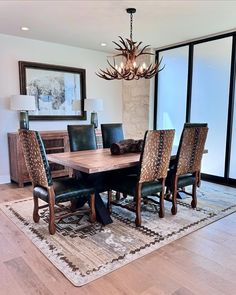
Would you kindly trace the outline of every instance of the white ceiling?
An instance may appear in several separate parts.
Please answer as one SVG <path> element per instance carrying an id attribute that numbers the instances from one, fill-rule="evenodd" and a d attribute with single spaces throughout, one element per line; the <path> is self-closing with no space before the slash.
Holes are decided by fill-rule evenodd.
<path id="1" fill-rule="evenodd" d="M 9 1 L 0 1 L 0 33 L 41 40 L 65 44 L 79 47 L 105 51 L 113 51 L 114 46 L 111 41 L 117 41 L 119 35 L 123 37 L 129 37 L 129 16 L 124 9 L 131 7 L 135 7 L 137 11 L 134 17 L 133 39 L 137 41 L 143 40 L 144 45 L 150 44 L 155 48 L 207 35 L 229 30 L 236 29 L 236 1 L 206 1 L 202 0 L 194 1 L 181 1 L 177 0 L 173 1 L 149 1 L 145 0 L 135 1 L 118 0 L 102 1 L 97 0 L 77 1 L 37 1 L 33 0 L 21 1 Z M 31 30 L 26 32 L 20 30 L 21 26 L 28 26 Z M 103 49 L 100 45 L 101 42 L 107 42 L 107 47 Z"/>

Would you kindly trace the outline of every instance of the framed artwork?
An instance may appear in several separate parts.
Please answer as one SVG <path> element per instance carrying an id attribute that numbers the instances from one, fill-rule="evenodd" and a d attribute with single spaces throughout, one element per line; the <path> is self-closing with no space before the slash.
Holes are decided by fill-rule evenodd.
<path id="1" fill-rule="evenodd" d="M 20 94 L 35 95 L 36 107 L 36 111 L 29 111 L 29 119 L 32 120 L 86 120 L 86 113 L 84 110 L 84 100 L 86 96 L 86 73 L 85 69 L 38 63 L 23 61 L 19 61 L 20 92 Z"/>

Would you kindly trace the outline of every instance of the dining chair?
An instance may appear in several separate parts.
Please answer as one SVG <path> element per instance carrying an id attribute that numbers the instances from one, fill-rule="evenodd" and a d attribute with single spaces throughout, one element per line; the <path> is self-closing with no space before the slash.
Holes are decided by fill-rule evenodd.
<path id="1" fill-rule="evenodd" d="M 110 147 L 112 143 L 116 143 L 124 139 L 123 129 L 122 127 L 122 123 L 113 123 L 111 124 L 101 124 L 102 139 L 103 143 L 103 148 L 110 148 Z"/>
<path id="2" fill-rule="evenodd" d="M 88 124 L 90 125 L 67 125 L 68 134 L 69 138 L 70 151 L 73 152 L 78 151 L 89 150 L 93 150 L 97 149 L 97 144 L 96 140 L 95 129 L 93 124 Z M 79 171 L 73 170 L 73 177 L 74 177 L 81 180 L 81 179 L 85 179 L 87 176 L 83 173 Z M 73 203 L 72 201 L 72 206 L 73 208 L 77 202 L 78 204 L 78 201 L 74 201 Z"/>
<path id="3" fill-rule="evenodd" d="M 69 138 L 70 149 L 72 152 L 75 151 L 89 150 L 93 150 L 97 149 L 97 144 L 96 140 L 95 129 L 93 124 L 88 124 L 90 125 L 68 125 L 67 127 Z"/>
<path id="4" fill-rule="evenodd" d="M 172 195 L 172 207 L 171 211 L 174 216 L 177 212 L 177 204 L 176 200 L 177 196 L 177 193 L 181 191 L 188 194 L 184 188 L 187 186 L 192 185 L 192 194 L 191 192 L 192 199 L 191 204 L 192 208 L 196 208 L 197 202 L 196 190 L 200 183 L 200 178 L 201 162 L 208 131 L 207 123 L 185 123 L 181 136 L 176 158 L 171 164 L 166 181 L 167 191 L 170 191 Z"/>
<path id="5" fill-rule="evenodd" d="M 101 124 L 102 140 L 103 144 L 103 148 L 110 148 L 113 143 L 116 143 L 124 139 L 124 135 L 123 130 L 122 123 L 112 123 L 108 124 Z M 118 192 L 116 192 L 116 199 L 119 200 L 120 198 L 120 193 Z M 115 178 L 117 173 L 113 173 Z M 126 169 L 125 172 L 126 174 Z M 124 171 L 123 172 L 124 174 Z"/>
<path id="6" fill-rule="evenodd" d="M 49 230 L 50 234 L 54 235 L 56 230 L 55 221 L 73 215 L 80 215 L 89 212 L 90 214 L 90 221 L 94 223 L 96 219 L 94 189 L 82 183 L 78 183 L 74 178 L 64 178 L 52 180 L 50 168 L 47 158 L 43 142 L 39 133 L 36 131 L 21 129 L 19 132 L 19 137 L 23 148 L 23 152 L 26 164 L 33 186 L 33 197 L 34 201 L 33 218 L 34 222 L 38 223 L 40 219 L 39 210 L 49 206 Z M 77 212 L 71 212 L 71 210 L 65 206 L 62 206 L 61 203 L 82 198 L 83 197 L 89 198 L 89 202 L 90 208 L 76 211 Z M 55 206 L 63 207 L 68 213 L 59 216 L 55 216 Z M 46 205 L 39 206 L 39 199 L 40 199 L 47 203 Z"/>
<path id="7" fill-rule="evenodd" d="M 111 205 L 117 205 L 132 211 L 136 213 L 135 226 L 141 226 L 141 199 L 158 192 L 160 192 L 160 209 L 159 214 L 160 218 L 164 217 L 164 201 L 165 179 L 167 175 L 171 153 L 175 130 L 155 130 L 145 132 L 143 149 L 140 157 L 138 174 L 126 175 L 113 181 L 110 185 L 111 190 L 109 191 L 107 208 L 111 211 Z M 112 201 L 112 189 L 129 195 L 134 197 L 133 204 L 124 204 Z"/>
<path id="8" fill-rule="evenodd" d="M 101 172 L 90 174 L 77 170 L 73 170 L 73 177 L 79 182 L 83 182 L 88 183 L 95 188 L 95 205 L 97 213 L 97 219 L 101 219 L 101 215 L 105 215 L 103 216 L 108 215 L 105 211 L 107 211 L 99 195 L 98 194 L 109 190 L 109 180 L 110 173 L 105 172 Z M 67 127 L 69 138 L 70 147 L 70 151 L 73 152 L 87 150 L 93 150 L 97 149 L 96 137 L 95 133 L 95 129 L 93 124 L 88 125 L 68 125 Z M 80 200 L 76 200 L 72 201 L 72 209 L 74 210 L 83 206 L 86 201 L 86 198 L 81 198 Z M 106 221 L 111 217 L 107 216 Z M 100 214 L 102 210 L 103 214 Z"/>

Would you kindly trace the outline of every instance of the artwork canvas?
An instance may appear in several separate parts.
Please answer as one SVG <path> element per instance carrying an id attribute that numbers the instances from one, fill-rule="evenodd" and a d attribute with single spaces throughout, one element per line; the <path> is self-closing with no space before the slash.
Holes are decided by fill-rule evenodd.
<path id="1" fill-rule="evenodd" d="M 84 105 L 85 91 L 85 70 L 81 69 L 51 65 L 42 64 L 25 62 L 19 62 L 20 70 L 20 74 L 21 94 L 26 94 L 35 96 L 36 104 L 36 111 L 29 111 L 29 118 L 34 120 L 63 119 L 85 119 Z"/>

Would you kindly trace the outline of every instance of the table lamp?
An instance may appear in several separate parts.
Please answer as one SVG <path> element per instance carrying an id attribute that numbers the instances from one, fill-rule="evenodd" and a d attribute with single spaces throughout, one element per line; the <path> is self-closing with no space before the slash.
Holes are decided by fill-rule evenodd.
<path id="1" fill-rule="evenodd" d="M 28 115 L 28 111 L 32 110 L 36 110 L 35 97 L 36 96 L 26 95 L 13 95 L 11 98 L 10 105 L 10 109 L 20 111 L 20 129 L 29 129 L 29 122 Z"/>
<path id="2" fill-rule="evenodd" d="M 93 124 L 95 129 L 96 128 L 98 127 L 98 117 L 97 112 L 103 110 L 103 100 L 101 99 L 85 99 L 85 110 L 91 112 L 91 124 Z"/>

